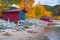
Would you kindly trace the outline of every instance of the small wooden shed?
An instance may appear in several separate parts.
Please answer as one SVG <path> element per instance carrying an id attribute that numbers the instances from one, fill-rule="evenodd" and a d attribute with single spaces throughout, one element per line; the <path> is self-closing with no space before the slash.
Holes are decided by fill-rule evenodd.
<path id="1" fill-rule="evenodd" d="M 2 11 L 2 17 L 4 20 L 8 20 L 9 19 L 11 21 L 16 21 L 21 20 L 25 20 L 25 16 L 26 10 L 24 9 L 9 9 L 11 10 L 6 10 Z"/>

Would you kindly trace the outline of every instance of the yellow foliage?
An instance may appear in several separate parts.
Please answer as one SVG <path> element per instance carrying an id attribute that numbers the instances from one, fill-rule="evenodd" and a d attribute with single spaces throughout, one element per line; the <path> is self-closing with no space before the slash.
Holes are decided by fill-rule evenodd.
<path id="1" fill-rule="evenodd" d="M 26 2 L 24 2 L 24 0 L 21 1 L 23 2 L 17 5 L 18 6 L 21 8 L 25 8 L 27 12 L 26 15 L 27 18 L 36 18 L 35 11 L 35 7 L 36 9 L 35 5 L 33 8 L 34 0 L 26 0 Z M 36 6 L 40 7 L 41 10 L 40 11 L 41 13 L 39 17 L 37 15 L 38 20 L 41 16 L 50 16 L 51 17 L 52 16 L 52 12 L 46 10 L 44 6 L 41 4 Z M 24 4 L 25 4 L 25 5 L 24 6 Z"/>
<path id="2" fill-rule="evenodd" d="M 10 9 L 4 6 L 0 6 L 0 18 L 2 15 L 1 11 L 3 10 Z"/>
<path id="3" fill-rule="evenodd" d="M 0 6 L 0 11 L 1 11 L 7 8 Z M 2 13 L 0 12 L 0 16 L 2 16 Z"/>
<path id="4" fill-rule="evenodd" d="M 34 0 L 26 0 L 24 3 L 24 0 L 21 0 L 23 1 L 19 4 L 17 5 L 21 8 L 25 8 L 27 12 L 26 15 L 26 17 L 30 18 L 33 17 L 31 18 L 35 17 L 34 14 L 34 7 L 32 7 L 32 6 L 34 2 Z"/>
<path id="5" fill-rule="evenodd" d="M 40 7 L 40 10 L 41 14 L 39 18 L 42 16 L 47 16 L 51 17 L 52 16 L 52 12 L 51 11 L 47 11 L 44 6 L 44 5 L 41 4 L 36 6 Z"/>

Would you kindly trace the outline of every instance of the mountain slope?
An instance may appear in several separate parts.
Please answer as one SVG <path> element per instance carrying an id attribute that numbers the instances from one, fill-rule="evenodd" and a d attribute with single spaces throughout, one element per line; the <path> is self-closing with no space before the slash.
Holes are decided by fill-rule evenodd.
<path id="1" fill-rule="evenodd" d="M 60 14 L 60 5 L 58 5 L 51 7 L 53 6 L 44 5 L 46 9 L 46 10 L 51 11 L 53 16 L 59 16 Z"/>

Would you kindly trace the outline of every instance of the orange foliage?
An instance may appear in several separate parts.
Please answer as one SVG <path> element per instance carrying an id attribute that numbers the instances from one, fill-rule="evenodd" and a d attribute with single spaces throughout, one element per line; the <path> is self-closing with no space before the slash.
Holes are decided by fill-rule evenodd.
<path id="1" fill-rule="evenodd" d="M 57 19 L 60 20 L 60 16 L 57 16 Z"/>
<path id="2" fill-rule="evenodd" d="M 25 0 L 22 0 L 22 2 L 16 6 L 19 6 L 21 8 L 25 8 L 27 12 L 26 15 L 28 18 L 35 18 L 36 17 L 35 14 L 35 7 L 33 7 L 34 1 L 35 0 L 26 0 L 26 2 L 23 1 Z M 41 14 L 39 18 L 42 16 L 50 16 L 51 17 L 52 16 L 52 12 L 48 11 L 46 11 L 45 7 L 41 4 L 36 6 L 40 7 L 41 11 L 40 9 Z M 24 5 L 25 5 L 25 6 L 24 7 Z"/>
<path id="3" fill-rule="evenodd" d="M 32 7 L 32 6 L 34 2 L 34 0 L 26 0 L 24 3 L 24 0 L 22 0 L 22 3 L 18 4 L 19 7 L 24 8 L 25 8 L 27 12 L 26 15 L 26 16 L 32 18 L 30 17 L 34 17 L 34 7 Z"/>

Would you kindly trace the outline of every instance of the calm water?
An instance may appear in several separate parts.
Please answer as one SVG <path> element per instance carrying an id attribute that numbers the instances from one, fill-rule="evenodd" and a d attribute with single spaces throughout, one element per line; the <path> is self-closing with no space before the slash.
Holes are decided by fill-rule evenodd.
<path id="1" fill-rule="evenodd" d="M 52 30 L 46 33 L 46 34 L 49 38 L 51 40 L 60 40 L 60 28 L 53 28 Z"/>

